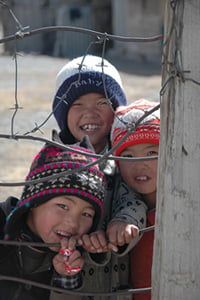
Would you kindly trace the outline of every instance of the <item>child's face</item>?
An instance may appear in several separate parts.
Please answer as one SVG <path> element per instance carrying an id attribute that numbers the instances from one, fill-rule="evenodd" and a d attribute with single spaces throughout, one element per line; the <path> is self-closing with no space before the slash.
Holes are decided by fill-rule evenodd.
<path id="1" fill-rule="evenodd" d="M 55 197 L 41 205 L 35 208 L 32 208 L 28 216 L 27 224 L 32 231 L 37 235 L 46 243 L 60 243 L 61 239 L 65 237 L 69 237 L 74 236 L 77 238 L 84 234 L 88 232 L 92 226 L 95 213 L 94 207 L 88 202 L 81 199 L 75 196 L 67 195 L 60 195 L 62 196 Z M 51 247 L 50 249 L 54 251 L 59 251 L 59 247 Z"/>
<path id="2" fill-rule="evenodd" d="M 119 161 L 119 168 L 121 173 L 124 180 L 131 188 L 140 193 L 143 194 L 144 200 L 149 208 L 155 208 L 156 202 L 157 178 L 157 158 L 152 160 L 140 161 Z M 127 148 L 121 152 L 120 156 L 125 157 L 137 157 L 158 156 L 159 146 L 155 144 L 136 144 L 138 145 L 133 145 Z"/>
<path id="3" fill-rule="evenodd" d="M 67 118 L 68 127 L 73 136 L 79 141 L 82 140 L 83 136 L 88 135 L 90 139 L 90 141 L 94 148 L 96 153 L 98 153 L 102 151 L 106 145 L 108 141 L 108 136 L 110 132 L 113 121 L 114 115 L 111 108 L 103 95 L 96 93 L 90 93 L 80 97 L 74 101 L 69 110 Z"/>

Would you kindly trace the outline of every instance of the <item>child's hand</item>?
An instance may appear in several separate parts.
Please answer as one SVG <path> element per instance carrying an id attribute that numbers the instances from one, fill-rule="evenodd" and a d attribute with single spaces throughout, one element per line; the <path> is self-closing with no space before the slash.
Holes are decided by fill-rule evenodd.
<path id="1" fill-rule="evenodd" d="M 80 253 L 75 247 L 77 241 L 72 237 L 68 239 L 66 238 L 61 240 L 61 248 L 59 252 L 53 259 L 53 265 L 57 273 L 61 275 L 73 275 L 78 273 L 82 268 L 84 264 L 84 260 Z"/>
<path id="2" fill-rule="evenodd" d="M 136 226 L 132 224 L 127 224 L 123 222 L 117 221 L 115 221 L 110 224 L 109 225 L 106 232 L 107 235 L 110 243 L 113 245 L 118 246 L 116 245 L 122 246 L 125 244 L 126 244 L 130 243 L 131 239 L 135 238 L 138 236 L 139 232 L 139 228 Z"/>
<path id="3" fill-rule="evenodd" d="M 80 245 L 87 251 L 91 253 L 98 253 L 107 252 L 109 249 L 109 247 L 106 236 L 105 237 L 105 232 L 101 231 L 97 231 L 90 234 L 84 234 L 78 241 L 79 245 Z M 114 248 L 113 250 L 115 251 Z"/>

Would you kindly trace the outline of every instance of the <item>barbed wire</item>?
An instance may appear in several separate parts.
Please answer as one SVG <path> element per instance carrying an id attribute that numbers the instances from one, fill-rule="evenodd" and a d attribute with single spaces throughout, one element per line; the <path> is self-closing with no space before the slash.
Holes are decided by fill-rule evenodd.
<path id="1" fill-rule="evenodd" d="M 117 296 L 121 295 L 130 294 L 143 293 L 151 291 L 151 287 L 134 289 L 127 289 L 119 290 L 112 292 L 82 292 L 66 289 L 59 288 L 51 286 L 52 285 L 42 284 L 38 282 L 15 277 L 9 276 L 0 275 L 0 280 L 11 281 L 20 283 L 24 284 L 28 286 L 34 286 L 39 288 L 46 289 L 52 291 L 59 292 L 65 294 L 75 295 L 86 296 Z"/>
<path id="2" fill-rule="evenodd" d="M 183 70 L 182 57 L 182 51 L 174 46 L 174 50 L 171 56 L 172 56 L 170 61 L 168 57 L 170 44 L 173 40 L 173 39 L 177 39 L 176 17 L 177 11 L 177 7 L 178 1 L 176 0 L 170 0 L 170 4 L 172 11 L 171 25 L 169 29 L 169 33 L 166 37 L 163 45 L 162 60 L 163 72 L 165 71 L 168 76 L 165 81 L 162 85 L 160 92 L 160 97 L 164 95 L 168 86 L 171 81 L 171 80 L 175 80 L 177 78 L 181 80 L 181 82 L 190 81 L 197 85 L 200 85 L 200 82 L 196 80 L 193 78 L 186 76 L 187 74 L 191 74 L 191 70 Z"/>
<path id="3" fill-rule="evenodd" d="M 76 31 L 85 33 L 94 35 L 97 37 L 97 41 L 91 42 L 88 47 L 84 55 L 81 63 L 79 67 L 79 77 L 76 82 L 71 84 L 54 109 L 55 111 L 57 108 L 68 94 L 73 85 L 79 82 L 82 67 L 84 63 L 85 56 L 86 56 L 92 44 L 97 43 L 102 43 L 102 65 L 101 63 L 102 71 L 102 78 L 104 89 L 105 94 L 107 101 L 111 108 L 115 116 L 118 117 L 115 112 L 112 106 L 111 101 L 108 96 L 107 93 L 105 81 L 104 66 L 104 61 L 106 42 L 110 38 L 118 40 L 119 38 L 123 40 L 124 38 L 127 39 L 126 37 L 120 37 L 112 35 L 105 33 L 104 34 L 94 31 L 88 30 L 81 28 L 75 28 L 68 26 L 62 26 L 61 28 L 55 25 L 54 30 L 59 30 Z M 15 103 L 14 108 L 15 110 L 11 119 L 11 135 L 4 135 L 0 134 L 0 138 L 16 139 L 26 139 L 47 142 L 54 145 L 62 148 L 61 144 L 54 143 L 52 141 L 37 137 L 27 136 L 31 133 L 34 133 L 41 129 L 46 123 L 53 114 L 52 111 L 43 122 L 35 127 L 31 131 L 24 133 L 24 136 L 18 135 L 14 133 L 14 120 L 18 110 L 23 108 L 18 105 L 17 88 L 18 75 L 17 60 L 17 51 L 15 47 L 14 60 L 15 58 Z M 111 157 L 112 153 L 117 149 L 130 134 L 134 132 L 144 118 L 151 114 L 155 111 L 161 107 L 159 105 L 147 112 L 137 121 L 135 125 L 126 123 L 127 128 L 128 130 L 126 135 L 116 145 L 105 154 L 97 157 L 97 161 L 86 166 L 80 169 L 84 169 L 97 163 L 101 163 L 101 161 L 109 159 L 122 160 L 128 160 L 125 158 Z M 150 38 L 140 38 L 139 40 L 136 38 L 128 38 L 128 41 L 134 41 L 143 42 L 148 40 L 150 42 L 160 40 L 164 37 L 161 35 L 156 37 Z M 0 42 L 6 42 L 12 40 L 16 41 L 16 35 L 22 39 L 27 37 L 27 35 L 17 33 L 11 36 L 1 39 Z M 0 182 L 0 186 L 16 186 L 29 184 L 27 182 L 11 183 L 6 183 Z M 23 27 L 12 11 L 9 9 L 11 15 L 16 23 L 17 27 L 21 30 L 28 27 Z M 44 29 L 46 31 L 53 31 L 52 26 L 47 28 L 42 28 L 29 32 L 30 35 L 34 34 L 39 33 Z M 127 159 L 133 161 L 136 160 L 149 160 L 158 158 L 157 155 L 156 157 L 134 158 L 129 158 Z M 59 174 L 52 176 L 58 177 L 62 175 L 67 174 L 70 172 L 79 172 L 80 170 L 78 167 L 77 170 L 71 171 L 66 171 Z M 0 1 L 4 6 L 9 7 L 3 2 L 5 1 Z M 41 179 L 37 179 L 36 182 L 41 182 Z M 48 179 L 45 177 L 44 181 Z M 64 149 L 70 150 L 65 147 Z"/>
<path id="4" fill-rule="evenodd" d="M 28 280 L 23 278 L 18 278 L 14 276 L 9 276 L 1 275 L 0 273 L 0 280 L 10 281 L 40 288 L 45 289 L 56 292 L 60 292 L 64 294 L 70 294 L 84 296 L 116 296 L 128 294 L 145 293 L 151 291 L 151 287 L 140 288 L 134 289 L 127 289 L 119 290 L 121 289 L 116 290 L 113 292 L 84 292 L 72 290 L 70 290 L 62 288 L 58 288 L 51 285 L 43 284 L 40 283 L 32 280 Z M 0 245 L 14 246 L 23 247 L 37 247 L 41 248 L 54 247 L 59 247 L 62 245 L 59 243 L 46 243 L 36 242 L 18 241 L 0 240 Z M 154 230 L 155 226 L 153 226 L 155 225 L 140 229 L 139 232 L 142 233 L 148 232 Z"/>
<path id="5" fill-rule="evenodd" d="M 30 131 L 25 132 L 24 135 L 19 135 L 14 132 L 14 128 L 15 118 L 19 109 L 22 109 L 19 104 L 18 95 L 18 57 L 16 41 L 22 39 L 38 34 L 46 32 L 61 31 L 67 31 L 78 32 L 96 37 L 96 41 L 91 42 L 86 50 L 78 72 L 80 73 L 84 60 L 84 59 L 92 45 L 98 43 L 102 45 L 102 62 L 101 66 L 102 70 L 102 79 L 106 98 L 108 103 L 112 109 L 114 114 L 116 115 L 112 107 L 111 102 L 107 94 L 105 81 L 104 68 L 104 62 L 106 43 L 108 40 L 112 40 L 124 42 L 149 42 L 158 41 L 163 39 L 162 35 L 145 38 L 127 37 L 108 34 L 82 28 L 77 28 L 69 26 L 53 26 L 40 28 L 29 31 L 29 26 L 23 26 L 12 11 L 4 1 L 0 1 L 0 4 L 8 8 L 9 12 L 16 24 L 17 31 L 13 34 L 0 39 L 0 43 L 6 43 L 13 40 L 15 44 L 14 56 L 15 66 L 15 97 L 14 112 L 11 119 L 11 134 L 0 134 L 0 138 L 12 140 L 29 140 L 38 141 L 60 147 L 61 149 L 72 150 L 71 147 L 64 145 L 48 139 L 30 135 L 31 133 L 35 133 L 42 128 L 53 114 L 52 111 L 45 120 L 40 124 L 35 124 L 36 126 Z M 94 296 L 98 295 L 105 296 L 132 294 L 141 292 L 143 293 L 151 290 L 151 287 L 139 289 L 129 289 L 121 291 L 119 290 L 112 292 L 89 293 L 67 290 L 46 285 L 40 283 L 27 280 L 26 279 L 0 275 L 0 280 L 12 281 L 30 285 L 37 287 L 69 294 Z M 127 160 L 127 158 L 117 157 L 113 156 L 112 154 L 119 145 L 133 132 L 134 132 L 142 120 L 159 108 L 159 104 L 157 107 L 144 114 L 144 115 L 135 125 L 131 124 L 125 124 L 127 128 L 127 133 L 120 142 L 116 143 L 118 144 L 104 155 L 90 154 L 98 160 L 76 170 L 76 172 L 89 167 L 104 160 L 112 159 L 117 160 Z M 1 245 L 24 247 L 42 247 L 61 246 L 58 244 L 36 243 L 32 242 L 10 241 L 0 240 Z M 16 186 L 30 184 L 30 182 L 17 182 L 13 183 L 9 182 L 0 182 L 0 186 Z M 156 159 L 159 157 L 155 156 L 156 157 L 134 158 L 128 158 L 128 160 L 143 160 Z M 140 234 L 150 230 L 154 230 L 154 226 L 140 229 Z M 73 171 L 65 171 L 52 177 L 60 177 Z M 42 179 L 32 181 L 32 183 L 41 182 Z M 83 153 L 79 150 L 73 149 L 74 152 Z M 71 88 L 73 86 L 69 86 L 67 93 Z M 48 180 L 48 178 L 44 178 L 44 180 Z"/>
<path id="6" fill-rule="evenodd" d="M 163 40 L 163 35 L 159 35 L 150 37 L 129 37 L 107 34 L 83 28 L 79 28 L 70 26 L 51 26 L 40 28 L 33 30 L 28 30 L 30 26 L 23 26 L 16 17 L 12 11 L 4 1 L 0 1 L 0 5 L 7 7 L 12 17 L 16 23 L 17 31 L 15 33 L 0 39 L 0 44 L 14 41 L 16 46 L 16 41 L 39 34 L 47 32 L 60 31 L 66 31 L 77 32 L 95 37 L 96 41 L 90 43 L 84 55 L 84 58 L 92 45 L 96 43 L 102 44 L 102 68 L 104 88 L 107 100 L 111 107 L 111 101 L 107 96 L 103 68 L 103 62 L 105 54 L 106 41 L 111 40 L 132 43 L 145 43 Z M 168 75 L 160 90 L 160 99 L 164 95 L 172 80 L 179 78 L 181 82 L 190 81 L 196 85 L 200 85 L 200 82 L 193 78 L 186 75 L 191 74 L 191 70 L 183 70 L 182 59 L 182 51 L 175 49 L 171 60 L 168 59 L 168 54 L 171 41 L 177 33 L 175 24 L 177 11 L 177 0 L 172 0 L 170 3 L 173 14 L 169 33 L 164 42 L 163 47 L 162 62 L 163 70 L 165 70 Z M 17 46 L 15 49 L 14 53 L 15 67 L 15 101 L 14 110 L 15 110 L 11 119 L 11 134 L 0 134 L 0 138 L 18 140 L 22 139 L 45 142 L 59 147 L 63 149 L 70 150 L 71 148 L 65 145 L 57 143 L 48 139 L 39 137 L 31 136 L 30 133 L 34 133 L 41 129 L 48 120 L 52 116 L 53 112 L 39 125 L 37 124 L 32 130 L 20 135 L 14 133 L 14 123 L 16 115 L 19 109 L 22 109 L 19 104 L 17 92 L 18 90 L 18 73 L 17 56 L 19 55 L 17 52 Z M 126 290 L 107 293 L 87 293 L 61 289 L 20 278 L 0 275 L 0 280 L 6 280 L 13 281 L 59 292 L 70 294 L 94 296 L 99 295 L 105 296 L 129 294 L 130 293 L 142 293 L 151 291 L 151 287 L 139 289 L 128 289 Z M 115 148 L 110 150 L 104 155 L 90 154 L 98 159 L 95 163 L 99 163 L 103 160 L 113 159 L 116 160 L 132 160 L 156 159 L 159 157 L 137 158 L 123 158 L 112 156 L 112 154 L 115 150 L 137 127 L 146 115 L 145 115 L 133 126 L 130 124 L 126 124 L 128 131 L 122 140 L 117 144 Z M 55 246 L 55 244 L 51 244 L 27 242 L 9 241 L 0 240 L 0 244 L 20 246 L 27 246 L 46 247 Z M 0 186 L 15 186 L 29 184 L 31 182 L 5 183 L 0 182 Z M 140 230 L 141 234 L 151 230 L 154 230 L 154 225 Z M 161 106 L 159 104 L 155 109 L 151 110 L 149 114 L 157 109 Z M 92 162 L 91 164 L 84 167 L 88 167 L 92 165 Z M 61 173 L 57 175 L 61 177 Z M 35 182 L 42 181 L 40 180 L 34 181 Z M 82 151 L 76 151 L 80 153 Z M 64 174 L 68 172 L 67 170 Z"/>

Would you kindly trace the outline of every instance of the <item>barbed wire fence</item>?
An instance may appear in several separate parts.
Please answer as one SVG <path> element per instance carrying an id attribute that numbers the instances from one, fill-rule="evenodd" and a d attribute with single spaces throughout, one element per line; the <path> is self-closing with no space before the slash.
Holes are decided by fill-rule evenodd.
<path id="1" fill-rule="evenodd" d="M 89 51 L 93 43 L 97 43 L 102 45 L 102 71 L 105 54 L 106 44 L 108 40 L 120 41 L 126 43 L 146 43 L 159 41 L 163 40 L 163 36 L 161 35 L 144 38 L 127 37 L 108 34 L 94 31 L 82 28 L 78 28 L 67 26 L 54 26 L 29 30 L 29 26 L 23 26 L 12 11 L 6 4 L 4 1 L 0 1 L 0 5 L 4 6 L 8 9 L 11 16 L 16 24 L 17 31 L 12 34 L 1 39 L 0 43 L 6 43 L 13 40 L 15 44 L 15 49 L 13 55 L 15 66 L 14 98 L 13 108 L 13 113 L 10 122 L 10 134 L 0 134 L 0 139 L 6 139 L 10 141 L 14 140 L 17 141 L 24 140 L 35 141 L 45 143 L 47 142 L 51 144 L 67 150 L 71 148 L 53 141 L 45 137 L 41 137 L 34 134 L 42 131 L 43 127 L 52 116 L 54 112 L 52 112 L 39 124 L 35 123 L 35 127 L 28 131 L 26 131 L 22 134 L 18 134 L 15 128 L 16 117 L 21 109 L 23 109 L 20 105 L 20 100 L 18 96 L 18 79 L 20 71 L 18 67 L 18 55 L 16 41 L 44 32 L 63 31 L 81 32 L 81 33 L 93 36 L 96 40 L 88 45 L 88 47 L 83 55 L 85 56 Z M 147 115 L 152 113 L 160 107 L 159 103 L 156 108 L 153 109 L 143 116 L 134 126 L 131 124 L 126 124 L 128 132 L 118 144 L 104 155 L 94 155 L 97 157 L 97 161 L 99 164 L 102 160 L 113 159 L 115 160 L 120 158 L 112 156 L 113 151 L 133 132 L 140 123 Z M 27 280 L 13 277 L 9 277 L 0 275 L 0 280 L 9 280 L 29 284 L 47 289 L 70 294 L 87 295 L 93 296 L 99 294 L 97 293 L 83 293 L 75 291 L 64 290 L 35 282 L 31 282 Z M 165 62 L 165 51 L 163 64 L 167 67 L 173 65 L 173 70 L 174 71 L 169 70 L 169 77 L 166 82 L 162 86 L 160 92 L 160 96 L 164 95 L 168 82 L 174 78 L 174 76 L 181 76 L 183 80 L 183 74 L 180 69 L 178 72 L 174 62 Z M 131 289 L 109 293 L 100 293 L 102 295 L 110 295 L 144 292 L 151 290 L 151 287 L 147 288 L 141 289 Z M 16 182 L 7 182 L 3 180 L 0 183 L 0 187 L 4 187 L 23 186 L 30 183 L 24 181 Z M 9 241 L 2 241 L 1 239 L 0 244 L 18 245 L 19 242 Z M 175 17 L 176 1 L 171 1 Z M 154 227 L 141 229 L 141 232 L 145 232 L 153 229 Z M 164 50 L 167 51 L 167 48 L 171 35 L 169 35 L 169 39 L 164 46 Z M 32 245 L 35 243 L 28 243 L 23 242 L 22 246 Z M 49 247 L 49 244 L 40 244 L 40 247 Z M 171 29 L 171 33 L 175 28 L 175 24 L 173 22 Z M 63 175 L 71 171 L 65 171 L 64 174 L 54 175 L 54 177 Z M 136 158 L 139 159 L 154 159 L 158 157 L 149 158 Z M 40 180 L 42 179 L 34 181 L 34 183 L 42 181 Z M 110 101 L 107 96 L 108 104 Z M 129 160 L 137 160 L 132 158 Z M 103 75 L 101 80 L 104 80 Z M 82 66 L 81 64 L 80 69 L 81 71 Z M 125 159 L 124 157 L 119 159 Z M 85 166 L 89 168 L 89 165 Z M 46 181 L 49 178 L 45 178 Z M 106 95 L 106 88 L 105 93 Z"/>

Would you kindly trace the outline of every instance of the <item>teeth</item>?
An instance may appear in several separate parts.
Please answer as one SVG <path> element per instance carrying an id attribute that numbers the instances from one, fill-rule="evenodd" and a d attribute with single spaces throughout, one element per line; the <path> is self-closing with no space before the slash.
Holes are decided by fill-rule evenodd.
<path id="1" fill-rule="evenodd" d="M 94 130 L 98 128 L 100 128 L 100 126 L 98 125 L 87 124 L 83 126 L 81 126 L 82 129 L 86 131 L 90 131 Z"/>
<path id="2" fill-rule="evenodd" d="M 136 177 L 136 180 L 139 180 L 144 181 L 142 180 L 147 180 L 147 176 L 143 176 L 139 177 Z"/>
<path id="3" fill-rule="evenodd" d="M 71 234 L 67 234 L 57 230 L 55 230 L 55 233 L 61 236 L 66 237 L 71 237 Z"/>

